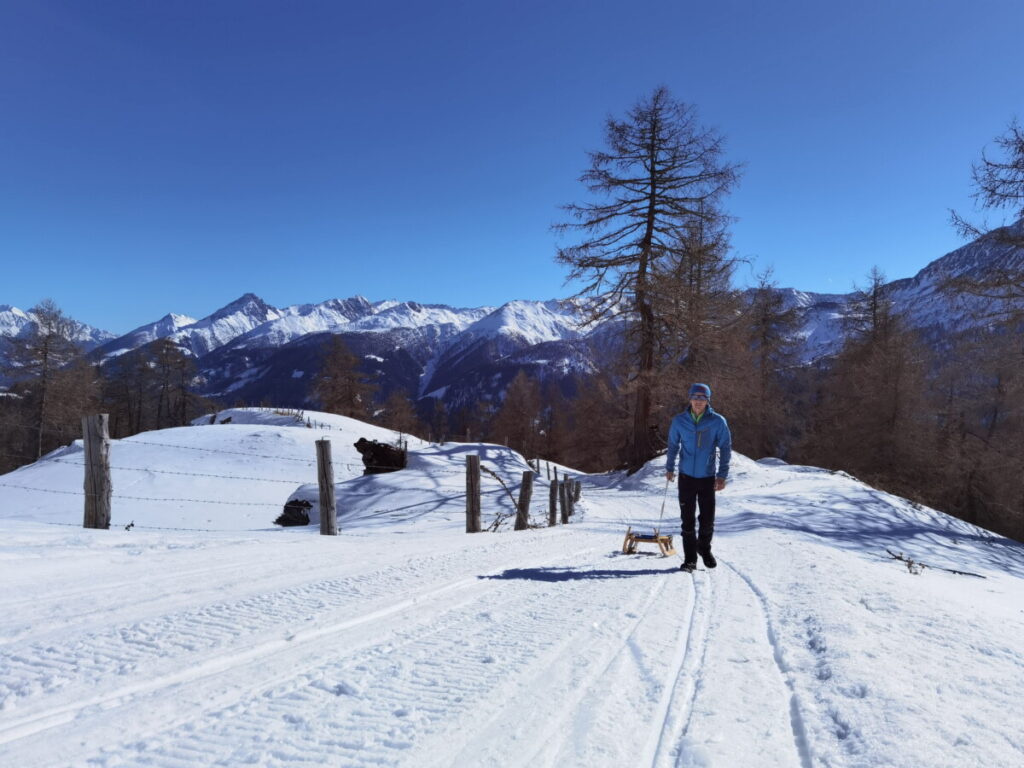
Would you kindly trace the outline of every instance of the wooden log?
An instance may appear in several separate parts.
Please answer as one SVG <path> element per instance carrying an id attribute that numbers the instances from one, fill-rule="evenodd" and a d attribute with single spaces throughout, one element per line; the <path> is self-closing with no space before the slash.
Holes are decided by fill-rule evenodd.
<path id="1" fill-rule="evenodd" d="M 563 480 L 558 483 L 559 491 L 559 502 L 562 524 L 568 524 L 569 520 L 569 508 L 570 500 L 568 489 L 568 480 Z"/>
<path id="2" fill-rule="evenodd" d="M 109 457 L 110 445 L 108 426 L 109 422 L 109 414 L 97 414 L 82 418 L 85 469 L 84 488 L 85 499 L 83 527 L 95 529 L 109 529 L 111 517 L 111 504 L 112 488 Z"/>
<path id="3" fill-rule="evenodd" d="M 514 530 L 526 530 L 529 526 L 529 509 L 532 495 L 533 483 L 533 471 L 523 472 L 517 508 L 517 512 Z"/>
<path id="4" fill-rule="evenodd" d="M 466 533 L 476 533 L 481 531 L 481 481 L 480 458 L 479 454 L 468 454 L 466 458 Z"/>
<path id="5" fill-rule="evenodd" d="M 548 524 L 550 528 L 557 524 L 557 499 L 558 483 L 556 481 L 549 484 L 549 509 Z"/>
<path id="6" fill-rule="evenodd" d="M 318 473 L 320 516 L 320 535 L 338 535 L 334 481 L 330 439 L 321 439 L 316 441 Z"/>

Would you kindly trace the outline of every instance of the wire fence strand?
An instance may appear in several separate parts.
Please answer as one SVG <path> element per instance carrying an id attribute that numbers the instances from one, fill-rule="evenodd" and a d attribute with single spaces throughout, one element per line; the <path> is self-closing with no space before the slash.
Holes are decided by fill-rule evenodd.
<path id="1" fill-rule="evenodd" d="M 214 473 L 197 473 L 158 469 L 152 468 L 115 466 L 111 465 L 110 470 L 144 472 L 180 476 L 210 478 L 254 482 L 273 482 L 294 485 L 301 485 L 315 483 L 317 479 L 309 480 L 300 480 L 267 478 L 212 474 Z M 86 467 L 85 462 L 57 458 L 50 460 L 58 463 Z"/>

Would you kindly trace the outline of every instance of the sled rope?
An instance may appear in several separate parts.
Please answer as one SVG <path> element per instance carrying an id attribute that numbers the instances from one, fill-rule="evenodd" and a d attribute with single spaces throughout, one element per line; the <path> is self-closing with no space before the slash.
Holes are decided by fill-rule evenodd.
<path id="1" fill-rule="evenodd" d="M 661 507 L 661 512 L 659 516 L 659 521 L 658 526 L 655 530 L 656 534 L 660 534 L 660 529 L 668 496 L 668 492 L 671 484 L 670 480 L 666 479 L 666 486 Z M 685 562 L 683 557 L 677 550 L 676 554 L 680 561 Z"/>
<path id="2" fill-rule="evenodd" d="M 668 492 L 670 485 L 670 481 L 666 479 L 665 493 L 664 494 L 660 512 L 658 525 L 655 529 L 656 534 L 660 533 L 660 527 L 662 522 L 666 504 L 668 496 Z"/>

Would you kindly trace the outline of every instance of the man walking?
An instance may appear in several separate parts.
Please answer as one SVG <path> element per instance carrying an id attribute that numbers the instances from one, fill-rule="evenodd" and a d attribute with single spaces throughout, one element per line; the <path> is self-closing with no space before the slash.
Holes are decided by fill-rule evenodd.
<path id="1" fill-rule="evenodd" d="M 691 573 L 696 567 L 698 552 L 707 568 L 714 568 L 718 564 L 711 551 L 715 513 L 715 493 L 725 488 L 731 457 L 731 436 L 726 419 L 710 407 L 711 389 L 707 384 L 695 383 L 690 387 L 688 408 L 673 418 L 670 426 L 666 467 L 666 476 L 669 483 L 675 480 L 676 458 L 679 453 L 679 491 L 684 559 L 681 569 Z M 696 510 L 699 505 L 699 535 L 697 529 Z M 716 447 L 719 451 L 716 470 Z"/>

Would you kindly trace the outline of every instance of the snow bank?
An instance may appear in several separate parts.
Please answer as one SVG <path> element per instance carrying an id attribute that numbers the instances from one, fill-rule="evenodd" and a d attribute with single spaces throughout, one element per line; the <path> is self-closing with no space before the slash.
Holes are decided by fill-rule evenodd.
<path id="1" fill-rule="evenodd" d="M 734 455 L 731 481 L 718 498 L 715 545 L 720 567 L 683 575 L 676 559 L 620 553 L 625 526 L 674 528 L 679 512 L 659 459 L 635 474 L 580 475 L 584 496 L 569 526 L 469 536 L 464 532 L 465 454 L 474 452 L 516 492 L 525 462 L 501 445 L 411 443 L 408 469 L 364 478 L 355 439 L 396 440 L 390 431 L 327 414 L 232 408 L 194 426 L 147 433 L 113 444 L 115 526 L 110 531 L 83 531 L 81 525 L 81 447 L 73 444 L 0 479 L 0 733 L 5 766 L 331 765 L 656 766 L 1007 766 L 1024 764 L 1017 712 L 1024 681 L 1024 546 L 869 487 L 845 474 Z M 318 536 L 316 527 L 282 530 L 269 524 L 288 497 L 315 498 L 315 439 L 332 439 L 342 535 Z M 513 510 L 504 488 L 484 474 L 485 523 Z M 544 519 L 547 471 L 536 480 L 534 519 Z M 928 566 L 915 573 L 886 549 Z"/>

